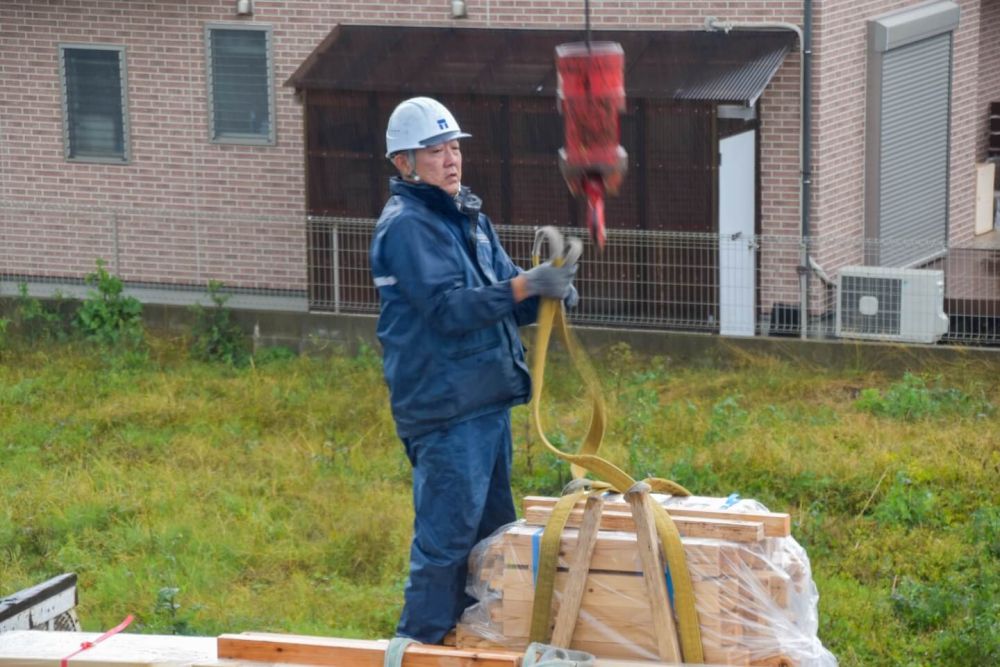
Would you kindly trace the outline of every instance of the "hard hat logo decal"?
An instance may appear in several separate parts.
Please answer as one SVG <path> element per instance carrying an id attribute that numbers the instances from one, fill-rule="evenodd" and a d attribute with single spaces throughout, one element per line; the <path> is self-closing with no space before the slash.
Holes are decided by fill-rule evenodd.
<path id="1" fill-rule="evenodd" d="M 448 128 L 448 124 L 446 118 L 442 118 L 437 120 L 437 124 L 440 130 L 441 129 L 446 129 Z"/>

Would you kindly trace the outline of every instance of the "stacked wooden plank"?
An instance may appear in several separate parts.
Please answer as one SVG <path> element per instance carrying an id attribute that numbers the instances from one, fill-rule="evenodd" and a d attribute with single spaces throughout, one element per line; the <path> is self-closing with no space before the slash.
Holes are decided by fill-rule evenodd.
<path id="1" fill-rule="evenodd" d="M 218 659 L 233 659 L 275 664 L 281 663 L 341 667 L 382 667 L 389 644 L 388 640 L 363 640 L 266 633 L 225 634 L 218 637 Z M 407 648 L 402 659 L 402 667 L 519 667 L 520 654 L 507 651 L 487 650 L 472 650 L 430 645 L 414 644 Z"/>
<path id="2" fill-rule="evenodd" d="M 73 667 L 252 667 L 306 665 L 334 667 L 383 667 L 388 640 L 365 640 L 254 632 L 208 637 L 145 635 L 122 632 L 94 645 L 99 633 L 25 630 L 0 632 L 0 667 L 64 667 L 67 663 Z M 414 644 L 408 647 L 402 657 L 401 667 L 520 667 L 524 652 L 461 649 L 453 647 Z M 639 665 L 628 661 L 598 660 L 593 667 L 649 667 L 647 663 Z"/>
<path id="3" fill-rule="evenodd" d="M 789 515 L 769 512 L 749 500 L 726 507 L 726 499 L 652 496 L 666 507 L 680 533 L 694 591 L 706 662 L 727 665 L 824 664 L 833 660 L 816 638 L 816 595 L 805 553 L 790 535 Z M 646 660 L 661 659 L 651 613 L 649 588 L 644 579 L 630 507 L 621 496 L 608 496 L 605 502 L 576 624 L 569 646 L 601 657 Z M 494 645 L 520 649 L 528 643 L 539 545 L 543 528 L 557 499 L 529 497 L 524 499 L 524 521 L 513 525 L 477 550 L 480 604 L 468 611 L 459 627 L 459 645 Z M 553 614 L 555 620 L 566 588 L 584 506 L 582 500 L 572 513 L 561 541 Z"/>

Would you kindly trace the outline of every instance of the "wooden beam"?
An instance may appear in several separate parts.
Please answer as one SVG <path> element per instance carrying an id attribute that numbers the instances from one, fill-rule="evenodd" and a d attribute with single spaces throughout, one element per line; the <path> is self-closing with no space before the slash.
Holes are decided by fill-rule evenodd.
<path id="1" fill-rule="evenodd" d="M 218 659 L 234 659 L 264 662 L 346 667 L 383 667 L 388 640 L 363 640 L 266 633 L 222 634 L 217 641 Z M 522 654 L 514 651 L 462 649 L 433 645 L 414 644 L 406 648 L 401 667 L 519 667 Z"/>
<path id="2" fill-rule="evenodd" d="M 632 573 L 639 574 L 643 570 L 637 551 L 636 534 L 620 532 L 600 532 L 591 559 L 591 571 Z M 694 578 L 705 578 L 716 577 L 739 566 L 738 556 L 747 549 L 732 545 L 708 544 L 683 544 L 690 575 Z M 499 538 L 506 555 L 505 561 L 506 569 L 522 567 L 532 568 L 535 556 L 534 545 L 542 529 L 534 526 L 514 525 Z M 577 548 L 577 530 L 570 528 L 563 532 L 560 544 L 560 570 L 567 569 L 570 558 Z"/>
<path id="3" fill-rule="evenodd" d="M 648 489 L 645 485 L 638 485 L 646 488 L 637 490 L 633 489 L 624 495 L 632 510 L 644 580 L 648 591 L 653 630 L 655 635 L 659 657 L 666 662 L 681 662 L 681 653 L 675 624 L 663 574 L 664 570 L 659 541 L 651 511 Z"/>
<path id="4" fill-rule="evenodd" d="M 600 532 L 592 558 L 591 570 L 639 573 L 642 570 L 636 551 L 636 538 L 634 534 L 611 532 Z M 505 563 L 507 568 L 514 566 L 533 567 L 535 554 L 535 544 L 539 541 L 542 528 L 516 524 L 500 536 L 505 550 Z M 561 538 L 559 560 L 560 567 L 567 568 L 571 557 L 577 547 L 577 529 L 566 529 Z"/>
<path id="5" fill-rule="evenodd" d="M 664 505 L 670 517 L 685 517 L 758 522 L 764 524 L 764 533 L 766 537 L 785 537 L 790 535 L 790 515 L 786 513 L 766 512 L 739 512 L 728 509 L 720 510 L 715 510 L 687 507 L 676 505 Z M 557 498 L 542 496 L 525 496 L 522 502 L 522 508 L 535 507 L 553 507 Z M 619 496 L 613 496 L 606 499 L 605 511 L 628 511 L 628 504 Z M 666 497 L 655 494 L 650 497 L 655 502 L 661 502 Z M 576 507 L 583 508 L 582 500 Z"/>
<path id="6" fill-rule="evenodd" d="M 575 558 L 570 567 L 568 580 L 559 609 L 551 641 L 554 646 L 568 648 L 572 639 L 589 573 L 591 557 L 597 540 L 598 530 L 602 521 L 602 513 L 603 501 L 600 496 L 590 495 L 587 500 L 579 524 L 578 544 Z"/>
<path id="7" fill-rule="evenodd" d="M 748 543 L 761 541 L 765 535 L 763 523 L 733 519 L 698 518 L 670 515 L 682 537 L 691 537 L 717 539 L 731 542 Z M 610 510 L 603 513 L 601 520 L 601 530 L 635 532 L 635 526 L 631 514 L 625 511 Z M 524 518 L 527 524 L 545 526 L 552 512 L 552 507 L 531 506 L 524 509 Z M 566 525 L 570 527 L 580 526 L 583 515 L 583 508 L 574 508 L 569 515 Z"/>

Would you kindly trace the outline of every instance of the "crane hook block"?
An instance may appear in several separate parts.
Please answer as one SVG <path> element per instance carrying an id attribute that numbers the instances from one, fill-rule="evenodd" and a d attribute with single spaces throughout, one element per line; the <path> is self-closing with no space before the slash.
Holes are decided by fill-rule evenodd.
<path id="1" fill-rule="evenodd" d="M 619 114 L 625 110 L 624 69 L 624 51 L 620 44 L 613 42 L 576 42 L 556 46 L 556 59 L 558 78 L 558 110 L 564 116 L 565 144 L 559 152 L 560 170 L 571 192 L 587 201 L 588 211 L 587 220 L 591 235 L 601 248 L 605 242 L 603 196 L 618 194 L 627 169 L 627 153 L 620 144 L 620 129 Z"/>

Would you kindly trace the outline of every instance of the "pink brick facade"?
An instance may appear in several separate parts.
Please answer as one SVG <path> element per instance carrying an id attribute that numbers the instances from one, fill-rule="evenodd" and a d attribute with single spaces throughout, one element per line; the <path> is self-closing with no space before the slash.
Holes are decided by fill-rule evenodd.
<path id="1" fill-rule="evenodd" d="M 844 241 L 862 238 L 864 226 L 865 123 L 867 72 L 867 21 L 874 17 L 918 4 L 905 0 L 838 0 L 817 3 L 814 50 L 814 189 L 813 206 L 816 235 L 820 236 L 818 257 L 821 263 L 834 269 L 845 264 L 861 262 L 861 248 L 857 243 Z M 996 44 L 980 46 L 980 35 L 991 30 L 996 36 L 998 14 L 995 2 L 981 2 L 992 13 L 993 27 L 981 22 L 980 0 L 960 0 L 960 22 L 954 37 L 950 169 L 949 237 L 952 244 L 962 244 L 970 240 L 974 230 L 975 162 L 983 157 L 986 120 L 981 101 L 984 87 L 997 89 L 996 76 L 990 79 L 980 59 L 990 50 L 996 55 Z"/>
<path id="2" fill-rule="evenodd" d="M 979 77 L 978 81 L 979 95 L 975 111 L 975 121 L 978 127 L 985 123 L 991 102 L 1000 102 L 1000 2 L 995 0 L 991 2 L 983 2 L 981 6 L 979 26 Z M 976 160 L 986 159 L 988 138 L 984 131 L 978 136 Z"/>
<path id="3" fill-rule="evenodd" d="M 46 2 L 10 1 L 0 5 L 2 92 L 0 197 L 5 203 L 0 222 L 0 272 L 77 278 L 93 268 L 94 257 L 107 258 L 126 280 L 199 285 L 212 278 L 245 288 L 306 289 L 302 109 L 292 90 L 281 86 L 337 22 L 515 27 L 581 27 L 584 0 L 468 0 L 468 19 L 452 21 L 446 0 L 330 1 L 313 0 L 255 1 L 252 18 L 234 16 L 235 0 L 190 0 L 180 3 L 137 3 L 126 0 L 50 0 Z M 866 19 L 913 3 L 906 0 L 814 0 L 813 234 L 829 238 L 860 237 L 863 228 Z M 272 25 L 277 139 L 274 146 L 219 145 L 208 141 L 205 69 L 205 25 L 211 21 Z M 127 53 L 131 161 L 123 166 L 64 161 L 58 47 L 62 43 L 122 44 Z M 999 3 L 991 0 L 960 0 L 962 14 L 955 45 L 950 215 L 953 241 L 971 236 L 975 160 L 984 156 L 984 105 L 1000 96 Z M 795 238 L 799 230 L 799 52 L 790 54 L 760 102 L 761 223 L 764 235 Z M 598 29 L 701 29 L 709 15 L 728 21 L 781 21 L 802 24 L 803 2 L 766 0 L 687 2 L 663 0 L 592 0 L 593 26 Z M 763 302 L 797 300 L 796 246 L 783 244 L 764 249 Z M 833 268 L 851 259 L 839 247 L 821 245 L 819 259 Z"/>

